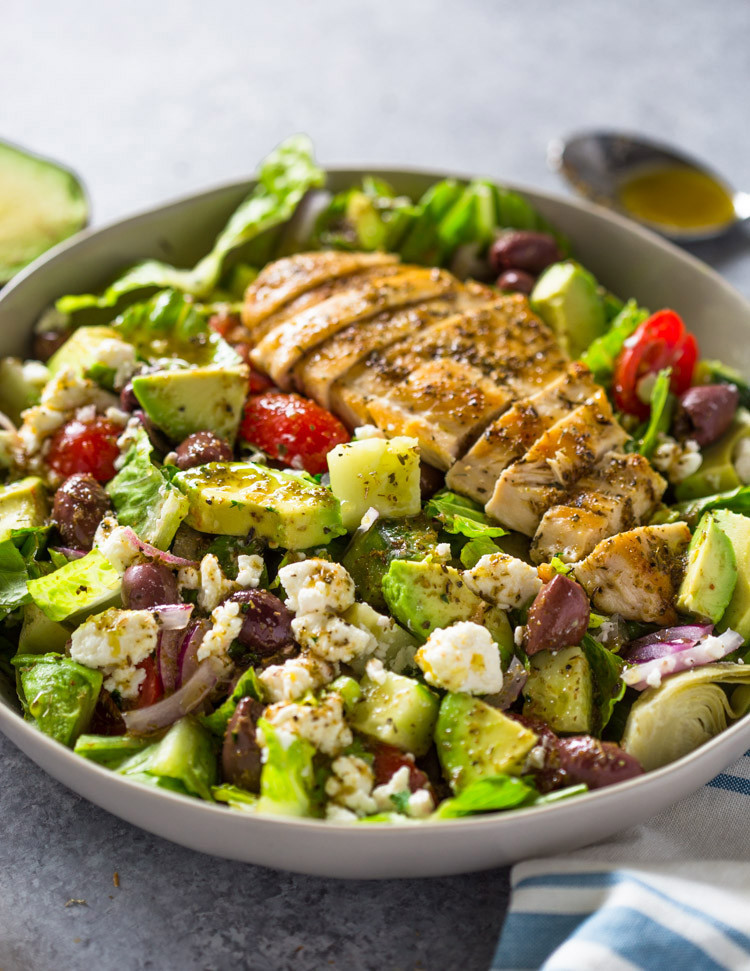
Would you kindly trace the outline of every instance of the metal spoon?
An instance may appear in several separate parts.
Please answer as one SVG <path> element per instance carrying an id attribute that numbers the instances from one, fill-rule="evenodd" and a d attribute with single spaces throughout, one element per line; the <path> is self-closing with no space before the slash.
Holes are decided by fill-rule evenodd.
<path id="1" fill-rule="evenodd" d="M 750 219 L 750 193 L 737 191 L 721 176 L 703 163 L 676 149 L 636 136 L 612 132 L 585 132 L 570 136 L 564 140 L 554 140 L 548 147 L 548 162 L 551 168 L 563 175 L 575 190 L 591 200 L 614 209 L 676 241 L 685 242 L 715 238 L 724 234 L 739 222 Z M 719 219 L 680 225 L 679 212 L 674 222 L 665 220 L 659 215 L 649 218 L 626 205 L 623 196 L 623 188 L 640 177 L 678 171 L 696 173 L 714 184 L 719 200 L 723 193 L 726 197 L 725 214 Z"/>

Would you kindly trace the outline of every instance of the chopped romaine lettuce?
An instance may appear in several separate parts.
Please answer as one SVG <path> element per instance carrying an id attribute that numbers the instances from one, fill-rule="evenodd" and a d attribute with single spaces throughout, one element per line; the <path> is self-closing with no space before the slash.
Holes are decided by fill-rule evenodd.
<path id="1" fill-rule="evenodd" d="M 127 735 L 96 735 L 84 734 L 79 736 L 73 749 L 76 753 L 90 760 L 106 766 L 111 769 L 117 769 L 127 760 L 154 744 L 150 738 Z"/>
<path id="2" fill-rule="evenodd" d="M 621 659 L 589 634 L 585 634 L 581 646 L 592 673 L 594 685 L 595 725 L 595 734 L 600 736 L 610 719 L 616 703 L 621 700 L 625 692 L 625 685 L 620 678 L 624 664 Z"/>
<path id="3" fill-rule="evenodd" d="M 671 368 L 660 370 L 657 376 L 650 395 L 650 414 L 648 423 L 638 443 L 638 452 L 649 459 L 658 443 L 659 435 L 669 430 L 676 401 L 675 397 L 670 391 Z"/>
<path id="4" fill-rule="evenodd" d="M 442 802 L 431 817 L 435 819 L 457 818 L 483 812 L 497 811 L 517 807 L 536 794 L 535 787 L 519 777 L 502 775 L 483 778 L 471 783 L 461 790 L 459 794 Z"/>
<path id="5" fill-rule="evenodd" d="M 119 598 L 121 586 L 121 575 L 105 558 L 99 550 L 94 549 L 81 558 L 71 561 L 53 572 L 28 581 L 27 587 L 30 597 L 49 619 L 58 622 L 79 615 L 88 614 L 112 604 Z"/>
<path id="6" fill-rule="evenodd" d="M 606 386 L 611 382 L 615 360 L 622 349 L 626 340 L 649 315 L 648 311 L 639 307 L 635 300 L 629 300 L 612 321 L 607 332 L 593 341 L 582 355 L 581 360 L 591 371 L 596 381 Z"/>
<path id="7" fill-rule="evenodd" d="M 212 794 L 215 801 L 227 804 L 232 809 L 244 812 L 255 812 L 258 802 L 258 796 L 243 789 L 227 783 L 222 784 L 212 787 Z"/>
<path id="8" fill-rule="evenodd" d="M 18 672 L 19 696 L 27 715 L 41 731 L 66 745 L 72 745 L 89 723 L 99 696 L 103 679 L 101 672 L 84 666 L 63 655 L 55 654 L 39 655 L 16 655 L 11 662 Z"/>
<path id="9" fill-rule="evenodd" d="M 438 520 L 449 534 L 459 534 L 469 538 L 484 537 L 498 537 L 506 535 L 507 531 L 498 525 L 491 525 L 488 518 L 480 506 L 469 499 L 447 490 L 442 490 L 434 495 L 426 504 L 424 510 L 427 515 Z"/>
<path id="10" fill-rule="evenodd" d="M 258 812 L 275 815 L 298 816 L 312 816 L 312 792 L 314 781 L 312 761 L 315 750 L 311 744 L 303 739 L 280 735 L 266 719 L 262 718 L 258 722 L 258 727 L 263 735 L 265 760 L 261 771 L 260 796 L 257 807 Z"/>
<path id="11" fill-rule="evenodd" d="M 258 701 L 262 701 L 262 689 L 254 669 L 250 667 L 241 674 L 233 690 L 227 699 L 209 715 L 200 716 L 201 723 L 215 735 L 222 737 L 239 701 L 245 697 L 251 697 Z"/>

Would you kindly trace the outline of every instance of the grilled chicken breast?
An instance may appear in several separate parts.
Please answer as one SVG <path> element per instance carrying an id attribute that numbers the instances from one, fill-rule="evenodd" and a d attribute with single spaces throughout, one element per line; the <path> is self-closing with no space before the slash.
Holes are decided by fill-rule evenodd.
<path id="1" fill-rule="evenodd" d="M 371 420 L 390 435 L 407 434 L 418 437 L 425 461 L 442 469 L 448 468 L 485 425 L 517 398 L 531 393 L 563 370 L 566 362 L 550 331 L 529 311 L 524 298 L 497 297 L 492 302 L 449 317 L 413 337 L 396 342 L 383 351 L 371 354 L 331 389 L 331 405 L 345 420 L 357 425 Z"/>
<path id="2" fill-rule="evenodd" d="M 528 535 L 533 535 L 544 512 L 562 499 L 581 476 L 589 472 L 607 452 L 624 444 L 628 436 L 615 419 L 605 392 L 600 388 L 595 394 L 549 428 L 524 456 L 505 470 L 498 479 L 492 497 L 486 506 L 486 511 L 508 527 Z"/>
<path id="3" fill-rule="evenodd" d="M 689 527 L 684 522 L 669 524 L 644 526 L 604 539 L 575 569 L 576 579 L 581 583 L 597 609 L 609 614 L 618 613 L 627 619 L 668 626 L 676 622 L 677 616 L 673 604 L 683 576 L 685 555 L 691 536 Z"/>
<path id="4" fill-rule="evenodd" d="M 666 482 L 642 455 L 610 452 L 590 474 L 583 476 L 561 504 L 548 509 L 542 518 L 531 545 L 531 558 L 535 563 L 548 562 L 555 554 L 566 562 L 577 562 L 591 552 L 600 541 L 613 534 L 636 527 L 656 508 L 666 488 Z"/>
<path id="5" fill-rule="evenodd" d="M 348 325 L 367 319 L 380 312 L 428 300 L 457 289 L 460 285 L 454 276 L 444 271 L 420 267 L 403 267 L 397 273 L 369 278 L 338 293 L 283 322 L 268 332 L 252 350 L 251 359 L 256 366 L 270 375 L 280 387 L 287 389 L 291 386 L 291 371 L 307 352 Z"/>
<path id="6" fill-rule="evenodd" d="M 535 395 L 517 402 L 489 426 L 466 454 L 451 467 L 446 477 L 448 487 L 484 504 L 492 495 L 497 479 L 510 464 L 519 459 L 542 435 L 546 430 L 599 390 L 587 368 L 578 362 L 572 362 L 565 371 Z"/>

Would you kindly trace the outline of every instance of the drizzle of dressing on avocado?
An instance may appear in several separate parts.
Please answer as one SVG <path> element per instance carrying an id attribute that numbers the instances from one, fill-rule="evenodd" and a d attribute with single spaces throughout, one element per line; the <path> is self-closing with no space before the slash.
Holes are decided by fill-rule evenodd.
<path id="1" fill-rule="evenodd" d="M 730 194 L 722 184 L 707 173 L 686 166 L 670 165 L 641 171 L 625 179 L 619 187 L 618 194 L 621 205 L 635 217 L 648 222 L 675 229 L 693 230 L 724 225 L 735 220 L 734 205 Z"/>

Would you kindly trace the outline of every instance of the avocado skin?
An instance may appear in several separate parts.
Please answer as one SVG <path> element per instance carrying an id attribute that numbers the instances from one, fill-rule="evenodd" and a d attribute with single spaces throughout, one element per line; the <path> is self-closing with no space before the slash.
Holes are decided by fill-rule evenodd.
<path id="1" fill-rule="evenodd" d="M 13 665 L 17 668 L 24 705 L 28 715 L 41 731 L 65 745 L 71 746 L 89 724 L 101 690 L 103 676 L 100 672 L 81 665 L 69 658 L 55 654 L 40 655 L 17 655 L 13 660 Z"/>
<path id="2" fill-rule="evenodd" d="M 479 699 L 464 693 L 447 693 L 442 701 L 435 731 L 435 743 L 443 773 L 455 792 L 480 779 L 504 774 L 519 775 L 528 752 L 536 745 L 538 738 L 534 732 Z"/>
<path id="3" fill-rule="evenodd" d="M 725 510 L 718 510 L 713 514 L 720 529 L 728 538 L 735 554 L 737 570 L 737 579 L 731 599 L 718 625 L 718 631 L 731 629 L 739 633 L 745 641 L 750 640 L 750 518 Z"/>
<path id="4" fill-rule="evenodd" d="M 680 611 L 717 623 L 722 617 L 732 598 L 738 580 L 737 559 L 730 539 L 722 529 L 714 514 L 706 512 L 697 526 L 688 548 L 686 571 L 678 594 L 677 607 Z"/>
<path id="5" fill-rule="evenodd" d="M 592 733 L 594 726 L 594 689 L 592 673 L 589 663 L 580 647 L 572 646 L 555 652 L 544 650 L 530 658 L 530 672 L 523 690 L 525 701 L 523 712 L 524 716 L 545 722 L 553 731 L 567 733 Z"/>
<path id="6" fill-rule="evenodd" d="M 595 278 L 585 269 L 572 260 L 554 264 L 544 271 L 535 285 L 529 298 L 531 308 L 554 330 L 563 349 L 573 358 L 578 358 L 595 339 L 603 334 L 607 327 L 605 306 Z"/>

